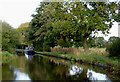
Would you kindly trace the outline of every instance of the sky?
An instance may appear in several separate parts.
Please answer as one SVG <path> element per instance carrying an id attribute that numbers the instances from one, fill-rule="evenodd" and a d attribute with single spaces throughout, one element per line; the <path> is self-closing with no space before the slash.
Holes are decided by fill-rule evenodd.
<path id="1" fill-rule="evenodd" d="M 21 23 L 30 22 L 32 18 L 31 16 L 34 12 L 35 14 L 36 7 L 38 7 L 41 0 L 0 0 L 0 8 L 2 9 L 0 9 L 2 13 L 0 13 L 0 19 L 3 21 L 5 21 L 11 25 L 12 27 L 17 28 L 19 27 Z"/>
<path id="2" fill-rule="evenodd" d="M 32 18 L 31 15 L 35 13 L 36 8 L 39 7 L 40 2 L 42 2 L 42 0 L 0 0 L 0 20 L 5 21 L 9 24 L 14 28 L 18 28 L 21 24 L 26 22 L 30 22 Z M 113 27 L 110 29 L 110 33 L 112 33 L 107 35 L 109 36 L 105 37 L 106 41 L 110 36 L 118 36 L 118 23 L 114 23 Z M 96 36 L 105 36 L 100 33 Z M 111 1 L 115 1 L 113 0 L 108 0 Z"/>

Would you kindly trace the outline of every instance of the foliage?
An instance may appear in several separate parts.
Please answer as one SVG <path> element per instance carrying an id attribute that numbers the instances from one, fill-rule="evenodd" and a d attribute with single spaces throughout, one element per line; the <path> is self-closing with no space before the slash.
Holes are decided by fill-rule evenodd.
<path id="1" fill-rule="evenodd" d="M 114 41 L 115 41 L 120 38 L 118 37 L 113 36 L 109 38 L 105 45 L 106 49 L 107 52 L 109 47 Z"/>
<path id="2" fill-rule="evenodd" d="M 95 41 L 95 37 L 89 36 L 88 40 L 87 41 L 89 47 L 96 47 Z"/>
<path id="3" fill-rule="evenodd" d="M 54 12 L 55 16 L 54 14 L 56 20 L 53 24 L 54 29 L 58 36 L 57 36 L 59 39 L 59 36 L 65 37 L 69 37 L 69 39 L 73 39 L 74 44 L 75 43 L 79 43 L 78 42 L 82 41 L 83 46 L 86 51 L 87 49 L 87 39 L 92 33 L 92 32 L 96 33 L 98 31 L 102 31 L 103 34 L 108 33 L 109 29 L 110 28 L 111 28 L 113 20 L 112 22 L 110 15 L 112 16 L 118 14 L 114 12 L 117 10 L 117 4 L 113 2 L 112 3 L 96 2 L 87 3 L 85 2 L 77 3 L 79 2 L 66 2 L 62 7 L 58 7 L 59 10 L 55 13 Z M 60 13 L 58 14 L 57 15 L 59 16 L 56 16 L 56 13 Z M 91 8 L 89 7 L 88 6 L 88 5 L 92 7 Z M 113 8 L 114 6 L 114 10 Z"/>
<path id="4" fill-rule="evenodd" d="M 106 42 L 108 42 L 103 38 L 105 37 L 92 37 L 94 38 L 90 37 L 89 36 L 88 43 L 90 47 L 97 47 L 101 48 L 105 47 Z"/>
<path id="5" fill-rule="evenodd" d="M 54 10 L 51 3 L 51 5 L 47 5 L 50 3 L 44 2 L 42 3 L 41 3 L 40 7 L 36 9 L 37 14 L 32 15 L 33 18 L 31 22 L 30 21 L 30 25 L 28 29 L 27 28 L 28 32 L 28 36 L 27 38 L 28 42 L 33 43 L 34 48 L 35 47 L 40 46 L 42 49 L 43 47 L 43 45 L 44 43 L 49 46 L 53 47 L 55 45 L 54 34 L 52 33 L 52 29 L 53 27 L 51 26 L 53 21 L 54 21 L 52 17 L 52 12 L 54 12 L 50 10 Z"/>
<path id="6" fill-rule="evenodd" d="M 95 43 L 97 43 L 97 46 L 101 48 L 102 47 L 106 47 L 104 46 L 106 42 L 104 38 L 102 37 L 98 37 L 95 39 Z"/>
<path id="7" fill-rule="evenodd" d="M 108 51 L 111 57 L 120 57 L 120 38 L 119 38 L 115 40 L 110 44 L 109 45 L 107 48 Z"/>
<path id="8" fill-rule="evenodd" d="M 112 43 L 120 37 L 118 37 L 112 36 L 114 37 L 110 37 L 108 40 L 108 44 L 111 44 Z"/>
<path id="9" fill-rule="evenodd" d="M 81 60 L 86 63 L 93 63 L 94 62 L 100 64 L 107 65 L 118 66 L 119 68 L 120 64 L 120 60 L 117 58 L 112 58 L 108 57 L 107 53 L 102 51 L 104 50 L 105 52 L 105 47 L 104 49 L 102 48 L 90 48 L 91 51 L 88 53 L 86 53 L 84 52 L 78 54 L 80 55 L 76 54 L 64 53 L 66 54 L 62 53 L 56 52 L 41 52 L 39 53 L 44 53 L 54 55 L 52 54 L 59 56 L 70 58 L 73 58 L 77 60 Z"/>
<path id="10" fill-rule="evenodd" d="M 50 51 L 50 46 L 45 44 L 43 46 L 43 51 L 47 51 L 50 52 L 51 50 Z"/>
<path id="11" fill-rule="evenodd" d="M 26 38 L 27 34 L 26 29 L 28 28 L 29 24 L 29 22 L 28 22 L 21 24 L 17 29 L 17 30 L 20 34 L 21 45 L 22 44 L 29 44 L 26 42 Z"/>
<path id="12" fill-rule="evenodd" d="M 4 64 L 5 63 L 9 63 L 12 59 L 13 57 L 17 57 L 17 55 L 14 55 L 6 51 L 3 51 L 2 54 L 2 63 Z M 0 53 L 0 55 L 1 55 L 1 54 Z"/>
<path id="13" fill-rule="evenodd" d="M 111 28 L 113 20 L 111 19 L 114 19 L 114 16 L 117 16 L 116 10 L 118 9 L 118 4 L 114 2 L 74 2 L 59 2 L 55 3 L 51 2 L 42 2 L 38 8 L 36 10 L 37 13 L 31 16 L 33 16 L 32 22 L 31 20 L 30 25 L 28 31 L 28 41 L 32 43 L 33 43 L 34 47 L 39 46 L 43 47 L 43 45 L 41 44 L 45 43 L 51 47 L 53 47 L 59 44 L 59 45 L 61 44 L 62 46 L 69 47 L 72 45 L 76 45 L 81 46 L 81 43 L 86 52 L 86 50 L 88 50 L 87 44 L 87 40 L 92 33 L 96 33 L 98 31 L 102 31 L 103 35 L 104 34 L 108 33 L 109 29 L 110 28 Z M 68 45 L 64 45 L 62 44 L 66 42 L 68 42 Z M 67 37 L 67 41 L 66 39 Z"/>
<path id="14" fill-rule="evenodd" d="M 64 41 L 63 38 L 60 38 L 57 42 L 57 44 L 61 46 L 62 47 L 70 47 L 71 45 L 71 44 L 67 37 L 66 37 Z"/>
<path id="15" fill-rule="evenodd" d="M 13 50 L 12 49 L 17 47 L 17 44 L 18 46 L 20 42 L 18 41 L 20 41 L 19 38 L 20 38 L 19 35 L 19 34 L 16 29 L 12 28 L 10 25 L 5 22 L 2 22 L 2 50 L 9 51 L 9 52 L 13 52 Z"/>
<path id="16" fill-rule="evenodd" d="M 16 29 L 19 31 L 23 34 L 25 33 L 23 31 L 29 26 L 29 22 L 25 22 L 27 23 L 23 23 Z"/>
<path id="17" fill-rule="evenodd" d="M 112 17 L 116 22 L 120 22 L 120 2 L 119 0 L 117 5 L 119 6 L 117 6 L 118 10 L 118 12 L 112 11 L 116 13 L 119 13 L 112 16 Z"/>
<path id="18" fill-rule="evenodd" d="M 3 51 L 2 53 L 2 57 L 12 57 L 13 55 L 6 51 Z"/>

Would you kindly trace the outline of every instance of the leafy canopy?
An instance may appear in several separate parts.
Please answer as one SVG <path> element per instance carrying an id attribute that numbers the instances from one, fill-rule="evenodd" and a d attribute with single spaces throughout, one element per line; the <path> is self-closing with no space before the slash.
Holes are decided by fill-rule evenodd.
<path id="1" fill-rule="evenodd" d="M 118 6 L 119 4 L 115 2 L 42 2 L 38 8 L 36 10 L 37 13 L 31 16 L 33 16 L 32 22 L 31 20 L 30 25 L 28 31 L 29 31 L 28 40 L 34 44 L 36 46 L 38 46 L 43 47 L 43 43 L 44 45 L 48 45 L 52 47 L 56 45 L 61 44 L 68 42 L 70 45 L 68 47 L 75 44 L 82 42 L 84 49 L 87 49 L 87 38 L 93 33 L 100 31 L 104 34 L 108 33 L 109 29 L 112 27 L 112 23 L 117 20 L 114 18 L 119 14 L 115 11 L 118 10 Z"/>
<path id="2" fill-rule="evenodd" d="M 19 34 L 16 29 L 12 28 L 8 23 L 4 22 L 2 22 L 2 50 L 6 50 L 7 51 L 12 52 L 12 49 L 17 47 L 17 46 L 20 42 L 19 43 L 20 39 Z"/>

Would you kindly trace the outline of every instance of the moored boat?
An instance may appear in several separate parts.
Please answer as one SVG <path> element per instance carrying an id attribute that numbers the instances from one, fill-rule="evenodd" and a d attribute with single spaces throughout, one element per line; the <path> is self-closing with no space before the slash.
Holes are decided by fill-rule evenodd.
<path id="1" fill-rule="evenodd" d="M 27 49 L 26 47 L 25 53 L 25 57 L 28 59 L 33 58 L 35 53 L 34 50 L 34 48 L 32 47 L 28 47 Z"/>

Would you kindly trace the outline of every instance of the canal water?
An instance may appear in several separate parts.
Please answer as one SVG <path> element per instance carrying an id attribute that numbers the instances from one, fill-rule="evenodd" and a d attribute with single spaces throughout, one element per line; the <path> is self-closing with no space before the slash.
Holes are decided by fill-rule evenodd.
<path id="1" fill-rule="evenodd" d="M 106 80 L 110 82 L 114 80 L 120 80 L 118 75 L 112 72 L 110 72 L 106 69 L 100 68 L 93 66 L 88 65 L 80 64 L 73 62 L 63 60 L 55 58 L 46 57 L 42 56 L 35 56 L 34 58 L 28 59 L 24 56 L 19 56 L 11 61 L 11 62 L 6 64 L 2 64 L 2 80 L 79 80 L 83 81 L 86 80 L 91 81 L 100 80 L 104 81 Z"/>

